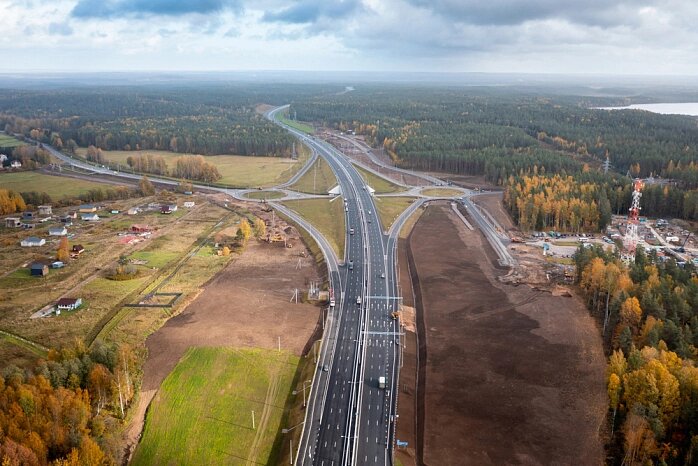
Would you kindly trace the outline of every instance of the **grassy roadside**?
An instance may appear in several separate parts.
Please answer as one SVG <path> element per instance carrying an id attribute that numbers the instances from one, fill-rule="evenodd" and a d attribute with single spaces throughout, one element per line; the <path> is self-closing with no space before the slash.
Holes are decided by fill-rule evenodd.
<path id="1" fill-rule="evenodd" d="M 463 191 L 461 190 L 449 188 L 429 188 L 421 191 L 421 194 L 432 197 L 454 197 L 463 195 Z"/>
<path id="2" fill-rule="evenodd" d="M 306 123 L 300 122 L 295 120 L 291 120 L 284 114 L 278 116 L 278 120 L 283 123 L 293 128 L 308 134 L 313 134 L 315 130 L 313 127 Z"/>
<path id="3" fill-rule="evenodd" d="M 331 199 L 315 199 L 293 200 L 282 203 L 296 212 L 318 229 L 318 230 L 327 240 L 341 261 L 344 256 L 344 247 L 346 231 L 344 206 L 340 199 L 336 198 L 332 201 Z"/>
<path id="4" fill-rule="evenodd" d="M 316 161 L 302 177 L 293 185 L 289 188 L 297 191 L 310 194 L 325 194 L 331 189 L 337 185 L 337 180 L 330 166 L 321 156 Z"/>
<path id="5" fill-rule="evenodd" d="M 417 198 L 411 197 L 376 197 L 374 201 L 384 230 L 388 230 L 403 211 L 409 207 Z"/>
<path id="6" fill-rule="evenodd" d="M 376 194 L 384 194 L 401 192 L 405 190 L 404 188 L 370 172 L 355 164 L 355 167 L 369 186 L 374 189 Z"/>
<path id="7" fill-rule="evenodd" d="M 285 195 L 283 192 L 270 190 L 268 191 L 256 191 L 250 192 L 245 195 L 246 198 L 258 200 L 271 199 L 276 199 L 284 197 Z"/>
<path id="8" fill-rule="evenodd" d="M 274 443 L 280 429 L 285 405 L 299 360 L 289 353 L 263 349 L 191 348 L 163 383 L 148 412 L 142 439 L 136 450 L 131 465 L 160 464 L 235 464 L 242 462 L 265 464 L 279 464 L 274 457 Z M 255 416 L 254 429 L 252 423 L 252 410 Z"/>

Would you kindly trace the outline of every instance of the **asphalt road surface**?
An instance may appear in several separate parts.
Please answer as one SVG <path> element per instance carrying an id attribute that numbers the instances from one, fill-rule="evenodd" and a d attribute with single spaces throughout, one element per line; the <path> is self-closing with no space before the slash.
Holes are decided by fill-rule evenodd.
<path id="1" fill-rule="evenodd" d="M 327 331 L 311 394 L 303 436 L 296 460 L 298 465 L 346 465 L 355 464 L 392 465 L 392 454 L 400 346 L 399 322 L 390 316 L 398 307 L 399 301 L 395 263 L 395 240 L 390 241 L 384 233 L 371 196 L 362 177 L 343 155 L 327 144 L 290 128 L 286 127 L 328 162 L 336 175 L 342 191 L 347 227 L 346 252 L 338 286 L 332 286 L 342 294 L 331 315 L 336 325 L 335 333 Z M 386 388 L 379 388 L 379 377 L 385 377 Z M 272 120 L 277 110 L 268 115 Z"/>

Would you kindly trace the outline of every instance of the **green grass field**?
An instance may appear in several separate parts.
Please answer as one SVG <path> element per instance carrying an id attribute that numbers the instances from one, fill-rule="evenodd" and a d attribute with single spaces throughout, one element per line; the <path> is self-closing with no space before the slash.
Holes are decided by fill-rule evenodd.
<path id="1" fill-rule="evenodd" d="M 293 185 L 290 188 L 300 192 L 311 194 L 325 194 L 337 185 L 337 180 L 330 166 L 323 158 L 319 157 L 310 169 Z"/>
<path id="2" fill-rule="evenodd" d="M 343 260 L 344 254 L 344 248 L 346 231 L 344 206 L 341 199 L 337 198 L 330 203 L 330 199 L 308 199 L 287 201 L 283 204 L 295 211 L 316 227 L 323 235 L 331 245 L 340 260 Z"/>
<path id="3" fill-rule="evenodd" d="M 421 191 L 421 194 L 432 197 L 452 197 L 461 196 L 465 193 L 462 190 L 450 188 L 429 188 Z"/>
<path id="4" fill-rule="evenodd" d="M 279 115 L 278 120 L 287 125 L 300 131 L 304 132 L 308 134 L 313 134 L 315 130 L 313 127 L 306 123 L 288 119 L 286 115 Z"/>
<path id="5" fill-rule="evenodd" d="M 3 133 L 0 133 L 0 148 L 12 148 L 20 146 L 25 145 L 25 143 L 13 137 Z"/>
<path id="6" fill-rule="evenodd" d="M 382 194 L 395 193 L 404 191 L 404 188 L 372 173 L 356 165 L 355 167 L 369 186 L 374 189 L 376 194 Z"/>
<path id="7" fill-rule="evenodd" d="M 110 185 L 73 178 L 57 176 L 47 175 L 37 172 L 28 172 L 17 172 L 0 174 L 0 186 L 19 192 L 27 192 L 32 191 L 45 192 L 55 200 L 59 200 L 65 197 L 75 197 L 92 189 L 97 188 L 114 187 L 114 185 Z"/>
<path id="8" fill-rule="evenodd" d="M 277 464 L 273 445 L 281 426 L 283 411 L 299 361 L 296 356 L 272 350 L 252 349 L 237 350 L 230 348 L 191 348 L 164 381 L 149 409 L 142 438 L 134 454 L 131 465 L 175 464 Z M 252 428 L 252 411 L 255 411 L 255 429 Z"/>
<path id="9" fill-rule="evenodd" d="M 246 194 L 245 197 L 252 199 L 260 200 L 265 199 L 278 199 L 285 196 L 284 192 L 276 191 L 254 191 Z"/>
<path id="10" fill-rule="evenodd" d="M 387 231 L 393 223 L 403 211 L 409 207 L 413 203 L 415 199 L 414 197 L 376 197 L 375 202 L 376 208 L 379 214 L 383 228 Z"/>
<path id="11" fill-rule="evenodd" d="M 298 150 L 299 158 L 295 161 L 287 158 L 271 157 L 229 155 L 206 156 L 206 160 L 217 167 L 222 176 L 220 183 L 242 188 L 270 187 L 281 183 L 292 177 L 304 164 L 308 157 L 307 151 Z M 161 156 L 165 159 L 170 169 L 174 167 L 174 159 L 186 155 L 167 151 L 148 150 L 146 151 L 103 151 L 105 158 L 111 162 L 120 164 L 128 172 L 127 157 L 134 156 L 147 154 Z M 80 147 L 77 151 L 77 155 L 84 157 L 86 153 L 86 149 Z"/>

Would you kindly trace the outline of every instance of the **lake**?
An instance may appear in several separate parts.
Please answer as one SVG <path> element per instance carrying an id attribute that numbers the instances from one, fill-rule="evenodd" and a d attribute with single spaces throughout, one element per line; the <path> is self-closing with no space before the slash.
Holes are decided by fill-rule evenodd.
<path id="1" fill-rule="evenodd" d="M 692 103 L 663 103 L 641 104 L 635 104 L 624 107 L 602 107 L 599 109 L 610 110 L 635 109 L 648 111 L 661 114 L 676 114 L 694 116 L 698 116 L 698 102 L 694 102 Z"/>

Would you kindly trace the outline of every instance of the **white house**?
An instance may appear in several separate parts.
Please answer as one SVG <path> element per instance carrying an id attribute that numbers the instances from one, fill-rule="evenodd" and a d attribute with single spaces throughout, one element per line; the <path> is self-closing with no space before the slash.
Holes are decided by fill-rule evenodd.
<path id="1" fill-rule="evenodd" d="M 8 156 L 5 154 L 0 154 L 0 164 L 1 164 L 8 160 Z"/>
<path id="2" fill-rule="evenodd" d="M 45 239 L 32 236 L 31 236 L 24 239 L 20 243 L 22 247 L 35 247 L 42 246 L 46 243 Z"/>
<path id="3" fill-rule="evenodd" d="M 21 226 L 21 222 L 19 218 L 15 217 L 7 217 L 5 220 L 7 229 L 8 228 L 14 228 L 19 227 Z"/>
<path id="4" fill-rule="evenodd" d="M 97 221 L 101 218 L 95 213 L 84 213 L 82 214 L 81 215 L 81 219 L 84 221 Z"/>
<path id="5" fill-rule="evenodd" d="M 59 226 L 57 227 L 50 227 L 49 230 L 49 235 L 52 236 L 66 236 L 67 234 L 67 230 L 65 226 Z"/>
<path id="6" fill-rule="evenodd" d="M 60 298 L 56 303 L 56 314 L 60 314 L 61 310 L 74 310 L 81 306 L 82 302 L 81 298 Z"/>

